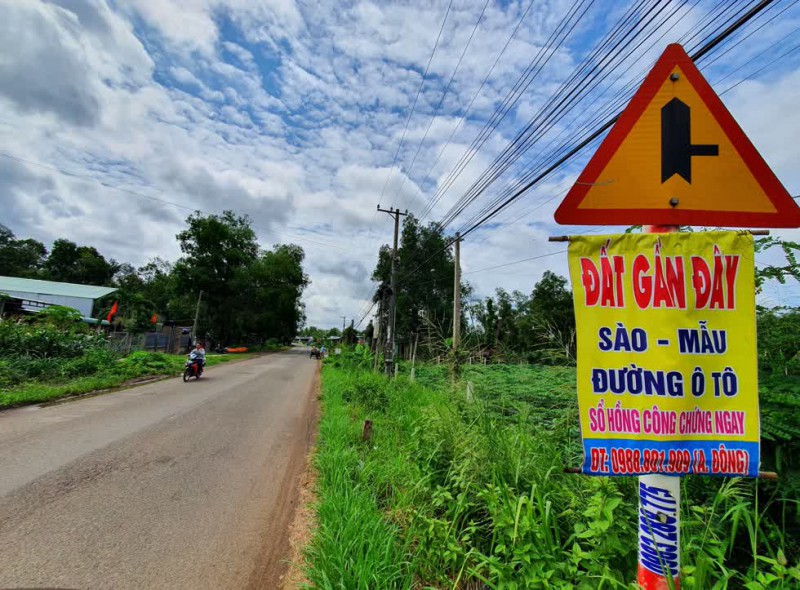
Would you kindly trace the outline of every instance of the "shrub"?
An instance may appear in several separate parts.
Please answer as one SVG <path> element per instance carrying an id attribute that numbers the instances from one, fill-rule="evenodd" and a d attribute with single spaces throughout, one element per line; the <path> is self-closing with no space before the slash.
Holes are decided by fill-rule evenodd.
<path id="1" fill-rule="evenodd" d="M 0 358 L 20 358 L 24 357 L 43 358 L 73 358 L 78 357 L 90 350 L 105 347 L 105 336 L 94 333 L 79 325 L 72 329 L 64 329 L 54 324 L 44 323 L 32 324 L 17 323 L 10 321 L 0 321 Z"/>

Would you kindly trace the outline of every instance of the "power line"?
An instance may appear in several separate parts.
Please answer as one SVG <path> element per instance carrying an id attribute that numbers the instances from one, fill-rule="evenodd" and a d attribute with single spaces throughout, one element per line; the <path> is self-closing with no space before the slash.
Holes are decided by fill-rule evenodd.
<path id="1" fill-rule="evenodd" d="M 667 16 L 631 48 L 640 32 L 644 32 L 666 8 L 667 4 L 662 3 L 660 8 L 652 14 L 660 4 L 656 3 L 647 9 L 638 22 L 628 29 L 618 27 L 609 34 L 575 72 L 548 101 L 538 113 L 492 163 L 482 177 L 476 180 L 468 190 L 451 209 L 440 223 L 445 227 L 479 196 L 555 125 L 557 121 L 578 104 L 604 79 L 610 75 L 612 68 L 617 67 L 663 25 L 671 19 L 680 6 Z M 594 59 L 608 45 L 610 51 L 598 60 Z M 646 17 L 651 17 L 651 21 L 643 24 Z M 631 19 L 627 18 L 621 22 L 625 25 Z"/>
<path id="2" fill-rule="evenodd" d="M 415 109 L 422 89 L 429 73 L 431 65 L 440 42 L 443 31 L 454 0 L 450 0 L 448 5 L 428 61 L 407 118 L 405 124 L 403 132 L 385 181 L 380 195 L 379 202 L 382 200 L 401 150 Z M 377 211 L 374 211 L 370 226 L 371 231 L 377 217 Z M 366 298 L 366 294 L 360 298 L 362 299 Z M 380 243 L 380 237 L 376 243 Z"/>
<path id="3" fill-rule="evenodd" d="M 621 89 L 617 93 L 609 104 L 598 109 L 592 117 L 596 119 L 598 112 L 614 112 L 617 104 L 628 100 L 627 95 L 630 86 L 640 79 L 642 75 L 652 68 L 652 62 L 641 74 L 636 76 Z M 507 196 L 522 185 L 536 173 L 536 166 L 540 166 L 543 161 L 541 158 L 538 164 L 535 164 L 532 170 L 514 183 L 509 183 L 503 190 L 498 197 L 495 197 L 494 204 L 497 204 L 504 195 Z M 511 225 L 528 214 L 554 199 L 554 195 L 529 211 L 524 213 L 510 224 Z M 475 215 L 469 222 L 465 222 L 458 230 L 462 230 L 466 227 L 480 215 L 489 210 L 494 205 L 488 205 L 480 213 Z M 764 23 L 760 24 L 755 30 L 759 30 L 785 12 L 786 8 L 771 17 Z M 561 136 L 574 125 L 578 117 L 573 117 L 573 120 L 560 132 L 559 137 Z M 720 16 L 712 12 L 708 13 L 701 23 L 706 20 L 711 21 L 715 21 L 715 17 Z M 725 24 L 732 22 L 736 17 L 735 13 L 727 20 Z M 750 32 L 743 39 L 749 38 L 754 33 Z M 678 20 L 678 22 L 684 18 L 688 12 L 682 15 Z M 686 38 L 690 33 L 687 33 L 682 36 L 681 40 Z M 719 59 L 717 55 L 709 64 Z M 548 143 L 549 146 L 558 138 L 555 138 Z M 626 73 L 634 64 L 625 69 Z M 665 32 L 659 37 L 659 41 L 664 36 Z M 605 89 L 595 100 L 604 94 Z M 735 45 L 740 44 L 742 40 L 739 40 Z M 767 14 L 768 10 L 766 10 L 761 14 Z M 618 81 L 622 74 L 616 77 Z M 796 0 L 790 5 L 793 5 L 798 1 Z M 548 158 L 552 161 L 553 155 Z M 543 149 L 546 153 L 547 146 Z M 722 30 L 721 26 L 716 30 Z M 723 54 L 728 53 L 727 49 Z M 745 64 L 736 70 L 747 65 Z M 695 38 L 697 34 L 691 37 Z M 702 28 L 706 28 L 704 24 Z M 545 164 L 547 159 L 544 159 Z M 561 150 L 563 154 L 563 148 Z"/>
<path id="4" fill-rule="evenodd" d="M 488 140 L 522 95 L 543 70 L 581 19 L 585 16 L 593 2 L 586 4 L 586 0 L 582 0 L 572 7 L 533 58 L 526 69 L 491 116 L 438 188 L 431 201 L 427 206 L 422 218 L 427 215 L 452 186 L 456 179 Z"/>
<path id="5" fill-rule="evenodd" d="M 399 143 L 380 196 L 379 201 L 382 201 L 390 178 L 400 152 L 412 117 L 423 86 L 429 72 L 431 64 L 437 49 L 449 14 L 454 0 L 450 0 L 432 51 L 427 64 L 415 96 L 412 107 L 406 120 L 405 126 Z"/>
<path id="6" fill-rule="evenodd" d="M 770 61 L 760 68 L 756 70 L 746 77 L 740 80 L 720 93 L 721 96 L 732 90 L 744 82 L 752 78 L 764 70 L 775 64 L 778 61 L 784 58 L 794 52 L 800 49 L 800 43 L 779 56 Z"/>
<path id="7" fill-rule="evenodd" d="M 613 125 L 618 117 L 614 117 L 602 125 L 577 145 L 570 149 L 547 168 L 491 212 L 483 217 L 479 222 L 472 224 L 461 236 L 472 232 L 485 223 L 511 202 L 517 198 L 583 149 L 593 141 L 598 138 Z M 718 36 L 729 36 L 748 21 L 759 13 L 757 9 L 762 10 L 768 6 L 773 0 L 765 0 L 746 13 L 747 18 L 741 17 L 724 29 L 698 50 L 694 58 L 709 53 L 710 49 L 719 45 Z M 439 253 L 435 252 L 403 278 L 413 276 L 429 260 Z M 450 239 L 444 246 L 448 249 L 452 242 Z"/>
<path id="8" fill-rule="evenodd" d="M 448 81 L 420 142 L 409 166 L 407 175 L 402 176 L 400 186 L 395 196 L 395 200 L 400 195 L 406 179 L 414 165 L 424 142 L 437 115 L 453 81 L 471 44 L 474 36 L 482 20 L 490 0 L 486 0 L 464 48 Z"/>
<path id="9" fill-rule="evenodd" d="M 439 161 L 455 135 L 465 121 L 470 110 L 494 71 L 497 65 L 509 46 L 534 3 L 535 0 L 530 0 L 528 4 L 502 49 L 498 54 L 478 88 L 462 114 L 456 126 L 454 127 L 445 143 L 432 163 L 420 185 L 422 188 L 429 178 L 434 168 Z M 420 216 L 421 221 L 429 210 L 427 204 Z"/>
<path id="10" fill-rule="evenodd" d="M 566 253 L 568 250 L 560 250 L 558 251 L 552 252 L 527 258 L 506 263 L 498 265 L 487 267 L 480 269 L 472 271 L 466 271 L 461 274 L 474 274 L 486 271 L 505 267 L 543 258 L 552 256 L 558 254 Z"/>
<path id="11" fill-rule="evenodd" d="M 508 198 L 482 216 L 476 223 L 472 223 L 465 231 L 464 235 L 474 231 L 502 210 L 522 194 L 537 184 L 543 179 L 578 153 L 593 141 L 601 137 L 616 121 L 616 116 L 598 127 L 593 132 L 590 127 L 583 135 L 583 139 L 571 148 L 566 145 L 558 152 L 559 158 L 548 158 L 553 163 L 534 177 L 528 182 L 517 190 Z M 713 38 L 696 51 L 693 58 L 697 59 L 709 53 L 725 39 L 771 4 L 773 0 L 766 0 L 749 9 L 745 14 L 731 23 L 735 15 L 725 22 L 726 28 L 718 27 Z M 429 260 L 438 253 L 433 253 L 430 257 L 404 278 L 412 277 Z M 709 20 L 716 24 L 716 18 Z M 444 247 L 449 248 L 450 241 Z M 614 38 L 615 34 L 609 38 Z"/>
<path id="12" fill-rule="evenodd" d="M 462 237 L 467 235 L 486 222 L 540 181 L 580 152 L 592 141 L 607 131 L 616 121 L 620 115 L 616 115 L 598 128 L 592 134 L 570 150 L 530 181 L 516 191 L 487 213 L 478 221 L 462 232 Z M 697 51 L 691 58 L 695 61 L 705 55 L 724 40 L 731 35 L 759 12 L 771 4 L 775 0 L 763 0 L 750 10 L 743 16 L 738 19 L 724 31 Z"/>

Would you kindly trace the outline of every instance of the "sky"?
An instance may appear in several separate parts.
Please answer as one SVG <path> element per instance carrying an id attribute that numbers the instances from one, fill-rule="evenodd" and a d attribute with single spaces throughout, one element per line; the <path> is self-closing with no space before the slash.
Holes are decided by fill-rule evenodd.
<path id="1" fill-rule="evenodd" d="M 380 245 L 392 241 L 392 220 L 375 206 L 405 208 L 425 221 L 439 221 L 528 123 L 541 115 L 581 64 L 602 65 L 604 53 L 592 53 L 625 15 L 643 23 L 641 44 L 628 40 L 610 74 L 590 87 L 446 230 L 453 233 L 508 186 L 626 101 L 666 43 L 682 40 L 688 49 L 702 41 L 703 27 L 718 26 L 731 15 L 713 12 L 715 4 L 739 9 L 754 2 L 580 0 L 407 0 L 402 2 L 261 0 L 0 0 L 0 221 L 21 237 L 33 237 L 50 246 L 57 237 L 96 247 L 104 256 L 141 266 L 154 256 L 173 261 L 181 256 L 175 236 L 192 210 L 215 214 L 227 209 L 250 217 L 263 247 L 292 242 L 304 247 L 311 284 L 304 297 L 308 324 L 327 328 L 366 315 L 374 287 L 370 279 Z M 795 0 L 776 0 L 769 9 L 697 65 L 792 196 L 800 194 L 797 139 L 800 135 L 800 7 Z M 601 228 L 564 228 L 553 223 L 553 211 L 590 156 L 594 143 L 462 243 L 462 269 L 477 298 L 492 294 L 497 287 L 529 293 L 546 269 L 567 275 L 563 245 L 547 243 L 548 235 L 606 231 Z M 459 161 L 515 87 L 516 102 L 464 166 Z M 798 285 L 772 285 L 759 296 L 762 305 L 800 305 Z M 528 86 L 515 86 L 539 55 L 541 68 Z M 757 256 L 758 264 L 781 262 L 776 252 Z M 546 44 L 559 30 L 565 32 L 557 48 Z M 783 231 L 777 234 L 800 240 L 800 231 Z"/>

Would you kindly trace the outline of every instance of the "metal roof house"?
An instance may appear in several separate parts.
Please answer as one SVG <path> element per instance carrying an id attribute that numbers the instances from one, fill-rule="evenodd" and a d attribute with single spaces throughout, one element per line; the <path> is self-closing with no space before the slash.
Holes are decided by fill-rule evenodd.
<path id="1" fill-rule="evenodd" d="M 57 305 L 70 307 L 80 312 L 83 317 L 91 318 L 94 301 L 116 291 L 116 288 L 49 281 L 0 276 L 0 292 L 21 300 L 31 302 L 31 308 L 45 306 L 35 304 Z"/>

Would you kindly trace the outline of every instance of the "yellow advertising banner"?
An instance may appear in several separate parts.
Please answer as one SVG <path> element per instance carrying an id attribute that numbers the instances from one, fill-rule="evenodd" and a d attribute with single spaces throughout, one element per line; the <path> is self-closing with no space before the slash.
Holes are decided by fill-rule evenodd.
<path id="1" fill-rule="evenodd" d="M 691 474 L 758 476 L 760 431 L 758 401 L 753 238 L 748 233 L 714 232 L 596 236 L 577 236 L 570 239 L 569 264 L 576 310 L 578 364 L 577 370 L 579 407 L 584 456 L 583 472 L 594 475 Z"/>

